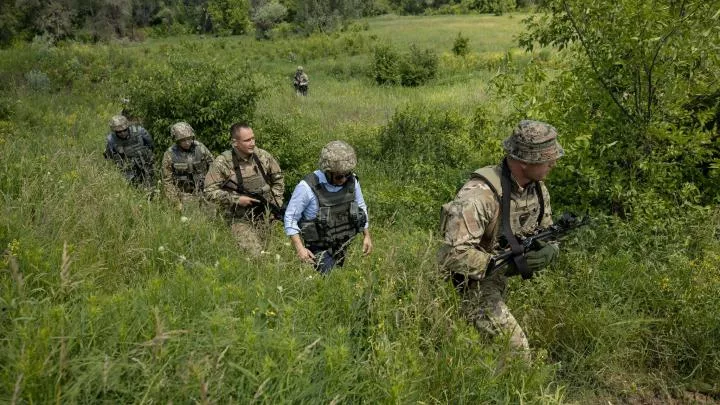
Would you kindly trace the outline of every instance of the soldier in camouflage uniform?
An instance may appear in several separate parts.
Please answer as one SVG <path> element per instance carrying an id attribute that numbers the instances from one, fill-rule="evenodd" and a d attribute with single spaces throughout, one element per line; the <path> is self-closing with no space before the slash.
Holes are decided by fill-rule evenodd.
<path id="1" fill-rule="evenodd" d="M 363 233 L 363 254 L 370 254 L 372 250 L 372 242 L 368 226 L 368 217 L 367 208 L 357 176 L 353 172 L 357 162 L 355 152 L 350 145 L 342 141 L 331 141 L 320 152 L 319 169 L 307 175 L 295 188 L 285 214 L 285 230 L 300 260 L 314 265 L 316 269 L 323 274 L 329 273 L 334 266 L 343 266 L 347 246 L 358 233 Z"/>
<path id="2" fill-rule="evenodd" d="M 512 264 L 487 275 L 486 271 L 492 256 L 506 249 L 501 243 L 501 236 L 529 235 L 552 224 L 549 194 L 543 181 L 564 152 L 558 142 L 555 128 L 543 122 L 522 120 L 503 144 L 506 155 L 500 165 L 481 168 L 474 172 L 459 191 L 453 201 L 443 206 L 441 218 L 441 230 L 444 240 L 438 254 L 438 261 L 445 274 L 462 294 L 462 313 L 480 332 L 490 336 L 500 335 L 507 339 L 513 352 L 519 352 L 525 358 L 529 358 L 529 346 L 526 335 L 507 307 L 503 298 L 509 276 L 519 274 L 526 278 L 553 262 L 558 254 L 558 247 L 553 244 L 539 244 L 531 251 L 514 259 Z"/>
<path id="3" fill-rule="evenodd" d="M 303 96 L 307 96 L 307 94 L 309 83 L 309 79 L 308 75 L 304 71 L 303 66 L 298 66 L 294 77 L 293 84 L 297 94 Z"/>
<path id="4" fill-rule="evenodd" d="M 154 186 L 154 179 L 153 142 L 151 137 L 145 129 L 138 125 L 131 125 L 125 116 L 117 115 L 112 117 L 109 124 L 111 131 L 107 136 L 104 157 L 115 162 L 131 184 L 150 188 Z"/>
<path id="5" fill-rule="evenodd" d="M 172 126 L 170 131 L 175 143 L 164 154 L 162 162 L 162 181 L 166 197 L 181 209 L 186 204 L 197 205 L 203 201 L 204 180 L 208 170 L 214 159 L 212 154 L 205 145 L 195 139 L 195 134 L 193 128 L 185 122 L 178 122 Z"/>
<path id="6" fill-rule="evenodd" d="M 256 256 L 262 251 L 264 235 L 269 231 L 268 207 L 263 206 L 259 198 L 278 207 L 283 206 L 284 176 L 276 159 L 268 152 L 255 146 L 255 139 L 253 131 L 247 124 L 234 124 L 231 128 L 232 149 L 224 152 L 214 160 L 205 178 L 205 190 L 206 198 L 215 203 L 224 211 L 225 217 L 231 225 L 232 232 L 240 247 Z"/>

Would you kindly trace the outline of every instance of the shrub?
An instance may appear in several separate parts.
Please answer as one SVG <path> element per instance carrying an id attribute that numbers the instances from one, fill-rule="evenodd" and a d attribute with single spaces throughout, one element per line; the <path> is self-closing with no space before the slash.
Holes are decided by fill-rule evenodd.
<path id="1" fill-rule="evenodd" d="M 458 34 L 454 41 L 453 48 L 452 46 L 452 51 L 455 55 L 460 56 L 464 56 L 468 54 L 469 50 L 469 38 L 462 36 L 462 32 L 458 32 Z"/>
<path id="2" fill-rule="evenodd" d="M 379 84 L 396 84 L 400 83 L 400 77 L 399 54 L 389 45 L 379 45 L 374 49 L 373 58 L 373 65 L 371 70 L 375 80 Z"/>
<path id="3" fill-rule="evenodd" d="M 404 86 L 418 86 L 424 84 L 436 76 L 438 63 L 438 58 L 434 51 L 428 49 L 422 50 L 413 44 L 410 47 L 409 51 L 400 62 L 400 68 L 401 84 Z"/>
<path id="4" fill-rule="evenodd" d="M 24 76 L 27 83 L 30 88 L 35 91 L 47 91 L 50 87 L 50 80 L 47 74 L 41 71 L 33 69 L 25 74 Z"/>
<path id="5" fill-rule="evenodd" d="M 378 84 L 400 84 L 404 86 L 416 86 L 421 85 L 434 78 L 437 72 L 438 61 L 438 57 L 432 50 L 428 49 L 422 50 L 413 44 L 410 47 L 408 53 L 401 55 L 390 45 L 380 45 L 375 48 L 373 58 L 372 72 L 375 80 Z"/>
<path id="6" fill-rule="evenodd" d="M 197 137 L 213 151 L 217 153 L 227 148 L 229 143 L 228 129 L 233 123 L 238 121 L 251 122 L 254 114 L 255 106 L 261 90 L 246 70 L 233 67 L 221 67 L 211 62 L 192 62 L 185 59 L 171 59 L 166 68 L 154 68 L 144 75 L 140 74 L 132 79 L 128 87 L 130 101 L 127 107 L 130 113 L 144 118 L 144 124 L 154 137 L 160 153 L 172 143 L 168 128 L 177 121 L 186 121 L 194 128 Z"/>

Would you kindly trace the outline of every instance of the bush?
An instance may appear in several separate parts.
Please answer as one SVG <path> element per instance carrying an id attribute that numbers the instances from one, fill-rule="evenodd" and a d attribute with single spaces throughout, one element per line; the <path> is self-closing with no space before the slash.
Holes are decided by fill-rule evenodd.
<path id="1" fill-rule="evenodd" d="M 193 127 L 199 140 L 215 153 L 227 149 L 229 142 L 229 129 L 232 124 L 239 121 L 251 123 L 261 90 L 248 73 L 248 69 L 238 69 L 234 67 L 222 67 L 210 62 L 192 62 L 185 59 L 172 59 L 164 69 L 156 68 L 145 74 L 134 77 L 128 86 L 130 102 L 127 107 L 130 113 L 144 118 L 144 125 L 154 137 L 160 153 L 174 141 L 170 138 L 169 127 L 175 122 L 186 121 Z"/>
<path id="2" fill-rule="evenodd" d="M 409 51 L 401 61 L 400 68 L 401 84 L 404 86 L 419 86 L 435 78 L 437 72 L 438 58 L 434 51 L 428 49 L 422 50 L 413 44 L 410 47 Z"/>
<path id="3" fill-rule="evenodd" d="M 41 71 L 33 69 L 25 74 L 24 76 L 29 88 L 35 91 L 44 91 L 49 90 L 50 86 L 50 80 L 47 74 Z"/>
<path id="4" fill-rule="evenodd" d="M 373 56 L 373 65 L 371 70 L 375 80 L 378 84 L 400 84 L 404 86 L 416 86 L 421 85 L 432 79 L 436 76 L 438 64 L 438 57 L 432 50 L 428 49 L 422 50 L 414 44 L 410 46 L 408 53 L 401 55 L 394 50 L 391 45 L 381 45 L 376 47 Z"/>
<path id="5" fill-rule="evenodd" d="M 374 49 L 373 58 L 373 65 L 371 70 L 375 80 L 379 84 L 396 84 L 400 83 L 400 71 L 399 54 L 389 45 L 379 45 Z"/>
<path id="6" fill-rule="evenodd" d="M 452 51 L 455 55 L 460 56 L 464 56 L 468 54 L 469 50 L 469 37 L 463 37 L 461 32 L 458 32 L 458 34 L 454 41 L 453 48 L 452 46 Z"/>

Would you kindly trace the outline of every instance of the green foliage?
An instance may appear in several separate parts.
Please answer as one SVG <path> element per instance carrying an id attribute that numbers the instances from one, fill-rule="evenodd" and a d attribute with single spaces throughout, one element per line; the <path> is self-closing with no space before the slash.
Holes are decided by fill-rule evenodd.
<path id="1" fill-rule="evenodd" d="M 409 50 L 406 54 L 398 54 L 396 50 L 390 45 L 382 45 L 375 47 L 373 57 L 373 65 L 372 70 L 375 81 L 379 84 L 400 84 L 404 86 L 418 86 L 424 84 L 435 77 L 437 73 L 438 61 L 437 55 L 430 49 L 422 49 L 411 43 Z"/>
<path id="2" fill-rule="evenodd" d="M 400 83 L 404 86 L 417 86 L 425 84 L 437 75 L 438 60 L 437 55 L 430 49 L 422 49 L 411 43 L 408 53 L 401 59 L 399 70 L 400 76 Z"/>
<path id="3" fill-rule="evenodd" d="M 173 123 L 180 121 L 188 122 L 194 129 L 198 138 L 211 150 L 218 153 L 226 149 L 229 143 L 229 127 L 236 122 L 251 123 L 260 91 L 249 71 L 232 67 L 223 67 L 211 62 L 193 62 L 183 58 L 171 58 L 166 66 L 145 71 L 131 79 L 127 89 L 130 102 L 128 109 L 132 115 L 143 117 L 143 124 L 153 136 L 161 154 L 173 141 L 168 130 Z"/>
<path id="4" fill-rule="evenodd" d="M 28 86 L 33 90 L 38 91 L 47 91 L 50 87 L 50 81 L 47 74 L 41 71 L 37 70 L 32 70 L 24 74 L 24 76 Z"/>
<path id="5" fill-rule="evenodd" d="M 212 21 L 213 31 L 221 35 L 234 35 L 246 33 L 250 24 L 249 9 L 249 4 L 245 1 L 221 0 L 208 0 L 207 7 L 208 13 Z"/>
<path id="6" fill-rule="evenodd" d="M 458 34 L 454 41 L 452 49 L 453 54 L 460 56 L 466 56 L 469 52 L 469 38 L 463 37 L 461 32 L 458 32 Z"/>
<path id="7" fill-rule="evenodd" d="M 265 39 L 269 39 L 270 30 L 283 20 L 287 15 L 287 8 L 276 1 L 270 1 L 255 9 L 252 19 L 256 29 L 256 38 Z"/>
<path id="8" fill-rule="evenodd" d="M 520 19 L 446 16 L 372 19 L 368 31 L 259 42 L 249 38 L 171 38 L 140 44 L 114 43 L 90 46 L 73 43 L 21 45 L 0 52 L 0 157 L 0 197 L 0 398 L 17 403 L 211 403 L 640 403 L 710 401 L 718 395 L 720 359 L 715 338 L 720 330 L 716 309 L 720 306 L 720 218 L 716 208 L 703 208 L 719 180 L 714 166 L 718 100 L 712 64 L 693 73 L 705 75 L 684 100 L 678 99 L 641 132 L 625 118 L 596 81 L 579 75 L 593 72 L 571 46 L 561 53 L 549 48 L 550 58 L 518 55 L 509 41 Z M 279 223 L 274 224 L 263 255 L 254 259 L 238 251 L 225 224 L 196 211 L 176 212 L 161 198 L 150 200 L 129 185 L 100 154 L 108 116 L 119 113 L 121 96 L 131 91 L 146 113 L 156 100 L 164 110 L 144 117 L 149 128 L 158 117 L 167 121 L 152 132 L 165 143 L 170 122 L 183 119 L 200 129 L 199 117 L 213 109 L 209 100 L 220 100 L 214 111 L 217 130 L 198 135 L 203 142 L 217 138 L 219 149 L 227 148 L 227 126 L 237 118 L 252 120 L 259 146 L 277 155 L 286 174 L 287 191 L 315 165 L 320 147 L 331 139 L 347 139 L 359 153 L 358 171 L 369 207 L 375 251 L 364 257 L 357 240 L 351 244 L 346 265 L 324 278 L 298 262 Z M 562 242 L 558 264 L 529 282 L 511 279 L 506 302 L 532 342 L 533 360 L 526 364 L 508 362 L 505 342 L 486 340 L 460 315 L 456 291 L 440 279 L 435 261 L 438 211 L 473 169 L 499 161 L 502 141 L 520 117 L 544 119 L 557 126 L 567 153 L 548 180 L 555 214 L 573 205 L 623 213 L 626 219 L 594 213 L 595 223 Z M 445 52 L 442 70 L 453 60 L 453 75 L 418 88 L 376 87 L 372 81 L 349 73 L 372 58 L 371 44 L 404 38 L 440 52 L 460 26 L 473 42 L 473 52 L 464 59 Z M 318 96 L 298 100 L 286 79 L 298 63 L 311 68 Z M 248 63 L 256 72 L 252 88 L 269 86 L 271 91 L 246 93 L 257 109 L 235 98 Z M 24 73 L 34 69 L 47 73 L 53 91 L 34 92 L 24 83 Z"/>
<path id="9" fill-rule="evenodd" d="M 396 84 L 400 83 L 400 56 L 397 52 L 391 45 L 383 44 L 375 47 L 373 54 L 373 64 L 372 71 L 375 81 L 379 84 Z"/>

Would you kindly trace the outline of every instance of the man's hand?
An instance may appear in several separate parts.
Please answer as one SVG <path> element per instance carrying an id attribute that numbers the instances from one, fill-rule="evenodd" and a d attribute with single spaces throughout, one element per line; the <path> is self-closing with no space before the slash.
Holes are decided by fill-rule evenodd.
<path id="1" fill-rule="evenodd" d="M 297 250 L 297 255 L 300 260 L 305 263 L 314 264 L 315 264 L 315 255 L 308 249 L 304 247 L 300 248 L 302 249 Z"/>
<path id="2" fill-rule="evenodd" d="M 368 255 L 372 252 L 373 246 L 371 238 L 369 231 L 366 228 L 363 233 L 364 233 L 363 246 L 363 254 Z"/>
<path id="3" fill-rule="evenodd" d="M 529 270 L 533 273 L 543 269 L 556 260 L 559 254 L 559 248 L 554 244 L 536 240 L 533 244 L 533 249 L 525 254 L 525 256 Z"/>
<path id="4" fill-rule="evenodd" d="M 260 203 L 260 201 L 256 199 L 252 198 L 248 196 L 242 195 L 243 196 L 238 196 L 234 203 L 239 206 L 246 207 L 250 206 L 254 204 Z"/>

